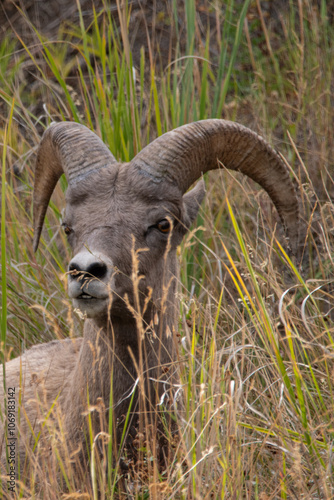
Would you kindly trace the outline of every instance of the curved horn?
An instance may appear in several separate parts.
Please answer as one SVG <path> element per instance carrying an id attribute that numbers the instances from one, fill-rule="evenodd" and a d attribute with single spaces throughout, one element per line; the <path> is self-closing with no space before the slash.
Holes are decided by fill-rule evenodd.
<path id="1" fill-rule="evenodd" d="M 97 135 L 81 124 L 70 122 L 52 123 L 44 133 L 37 151 L 33 200 L 33 216 L 34 234 L 33 247 L 36 252 L 48 204 L 54 189 L 61 175 L 65 173 L 69 184 L 73 185 L 100 168 L 116 163 L 116 159 Z"/>
<path id="2" fill-rule="evenodd" d="M 219 168 L 220 164 L 229 169 L 242 172 L 255 181 L 267 192 L 275 205 L 288 233 L 291 249 L 295 254 L 298 244 L 299 206 L 297 196 L 286 166 L 281 158 L 264 139 L 249 129 L 237 123 L 216 119 L 210 119 L 187 124 L 163 135 L 144 148 L 131 162 L 130 166 L 156 182 L 168 181 L 177 185 L 183 194 L 202 174 L 208 171 Z"/>

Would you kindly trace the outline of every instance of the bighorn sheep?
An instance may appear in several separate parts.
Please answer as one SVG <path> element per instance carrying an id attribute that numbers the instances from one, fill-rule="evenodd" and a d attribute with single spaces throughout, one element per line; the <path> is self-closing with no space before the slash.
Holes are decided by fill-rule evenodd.
<path id="1" fill-rule="evenodd" d="M 126 414 L 135 384 L 138 394 L 145 386 L 147 400 L 146 411 L 156 407 L 173 376 L 173 369 L 169 369 L 176 359 L 174 334 L 178 308 L 176 294 L 178 265 L 176 249 L 195 217 L 204 196 L 204 184 L 201 180 L 190 192 L 188 188 L 206 172 L 221 166 L 243 173 L 258 183 L 267 191 L 286 227 L 292 249 L 296 249 L 298 237 L 298 200 L 286 166 L 278 154 L 256 133 L 236 123 L 214 118 L 185 125 L 163 135 L 144 148 L 129 164 L 118 163 L 100 138 L 83 125 L 69 122 L 53 123 L 44 133 L 37 154 L 33 203 L 34 231 L 34 251 L 38 246 L 44 219 L 50 198 L 60 177 L 64 173 L 68 181 L 65 216 L 62 224 L 74 254 L 68 268 L 68 291 L 75 307 L 86 315 L 83 338 L 59 340 L 33 347 L 19 357 L 6 363 L 6 386 L 19 389 L 21 372 L 22 402 L 19 448 L 22 465 L 30 440 L 31 428 L 38 426 L 40 416 L 38 398 L 48 410 L 58 397 L 57 404 L 64 417 L 64 428 L 72 450 L 85 449 L 87 406 L 103 403 L 107 415 L 112 401 L 114 427 L 122 428 L 122 416 Z M 91 415 L 94 435 L 100 431 L 101 417 L 94 411 Z M 1 375 L 0 390 L 0 406 L 4 416 L 3 380 Z M 4 423 L 1 421 L 0 444 L 4 448 Z M 6 462 L 2 451 L 2 474 Z M 132 409 L 138 408 L 136 394 Z M 142 372 L 143 386 L 138 383 Z"/>

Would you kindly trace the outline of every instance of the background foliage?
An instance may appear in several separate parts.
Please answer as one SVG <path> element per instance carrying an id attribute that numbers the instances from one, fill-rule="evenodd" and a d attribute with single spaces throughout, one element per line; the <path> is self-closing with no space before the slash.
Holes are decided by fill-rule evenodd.
<path id="1" fill-rule="evenodd" d="M 181 370 L 186 417 L 181 424 L 181 437 L 174 449 L 174 459 L 166 471 L 154 480 L 142 467 L 136 478 L 121 477 L 117 468 L 111 481 L 98 476 L 100 498 L 242 498 L 253 499 L 296 498 L 333 499 L 333 378 L 334 374 L 333 313 L 333 90 L 333 8 L 328 0 L 243 1 L 239 0 L 115 2 L 106 0 L 99 2 L 3 2 L 1 15 L 0 66 L 0 137 L 2 164 L 1 272 L 2 288 L 1 327 L 2 359 L 12 357 L 33 344 L 78 334 L 82 326 L 66 296 L 66 265 L 71 255 L 59 224 L 64 201 L 65 179 L 57 186 L 51 202 L 39 251 L 32 253 L 32 195 L 34 154 L 43 130 L 53 120 L 75 120 L 97 131 L 118 159 L 126 161 L 155 137 L 186 122 L 214 117 L 239 121 L 267 138 L 285 157 L 300 195 L 302 217 L 305 222 L 303 268 L 290 260 L 277 240 L 284 242 L 282 227 L 268 197 L 249 181 L 224 170 L 207 175 L 207 196 L 197 222 L 180 249 L 181 278 L 180 351 L 183 362 Z M 45 485 L 45 498 L 97 498 L 89 477 L 80 488 L 68 480 L 68 494 L 61 492 L 58 484 Z M 17 498 L 38 498 L 33 486 L 20 485 Z"/>

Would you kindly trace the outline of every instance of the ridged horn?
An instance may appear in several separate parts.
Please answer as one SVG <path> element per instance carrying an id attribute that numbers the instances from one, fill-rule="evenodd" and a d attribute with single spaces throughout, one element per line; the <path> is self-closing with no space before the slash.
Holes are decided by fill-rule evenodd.
<path id="1" fill-rule="evenodd" d="M 168 181 L 176 184 L 183 194 L 203 174 L 210 170 L 217 169 L 222 165 L 229 169 L 242 172 L 260 185 L 270 196 L 287 230 L 290 246 L 293 253 L 297 253 L 299 228 L 299 205 L 297 196 L 286 165 L 281 158 L 262 137 L 249 129 L 237 123 L 218 119 L 209 119 L 188 124 L 173 130 L 161 136 L 144 148 L 130 163 L 130 167 L 156 182 Z"/>
<path id="2" fill-rule="evenodd" d="M 44 133 L 37 151 L 33 200 L 33 218 L 34 232 L 33 249 L 37 250 L 48 204 L 55 187 L 61 175 L 65 174 L 69 185 L 74 185 L 98 169 L 108 166 L 116 162 L 115 158 L 98 136 L 83 125 L 72 122 L 52 123 Z"/>

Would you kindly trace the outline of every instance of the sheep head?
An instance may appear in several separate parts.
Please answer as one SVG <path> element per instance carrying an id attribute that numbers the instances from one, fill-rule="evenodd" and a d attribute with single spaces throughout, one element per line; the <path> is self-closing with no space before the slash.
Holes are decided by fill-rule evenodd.
<path id="1" fill-rule="evenodd" d="M 80 309 L 89 317 L 100 317 L 106 313 L 113 316 L 118 315 L 123 318 L 129 313 L 128 303 L 135 306 L 134 289 L 135 258 L 138 262 L 137 281 L 140 311 L 144 309 L 145 299 L 151 292 L 152 296 L 150 303 L 160 309 L 164 286 L 170 285 L 170 293 L 175 293 L 175 283 L 170 279 L 177 274 L 176 249 L 194 218 L 204 195 L 204 187 L 202 181 L 189 193 L 183 196 L 179 189 L 172 185 L 157 186 L 137 172 L 133 172 L 128 164 L 116 164 L 111 168 L 103 169 L 76 185 L 69 187 L 66 194 L 66 206 L 63 222 L 74 256 L 69 265 L 68 286 L 69 295 L 74 301 L 74 306 Z M 151 316 L 150 307 L 146 307 L 147 313 Z"/>
<path id="2" fill-rule="evenodd" d="M 137 251 L 140 278 L 138 282 L 141 304 L 151 292 L 152 304 L 156 306 L 162 298 L 164 285 L 170 282 L 169 293 L 175 294 L 175 286 L 170 279 L 177 273 L 176 248 L 195 217 L 204 195 L 203 180 L 187 194 L 188 188 L 207 171 L 221 166 L 244 173 L 258 183 L 268 192 L 286 227 L 292 250 L 296 251 L 298 243 L 298 200 L 285 164 L 273 149 L 257 134 L 236 123 L 212 119 L 185 125 L 161 136 L 146 147 L 128 164 L 118 163 L 102 141 L 92 132 L 82 125 L 66 122 L 51 125 L 44 134 L 37 155 L 34 195 L 34 250 L 37 248 L 49 199 L 61 174 L 65 172 L 69 185 L 66 195 L 67 205 L 63 225 L 75 254 L 69 265 L 69 294 L 75 305 L 92 318 L 97 318 L 127 314 L 129 300 L 132 305 L 136 301 L 133 292 L 133 252 Z"/>

